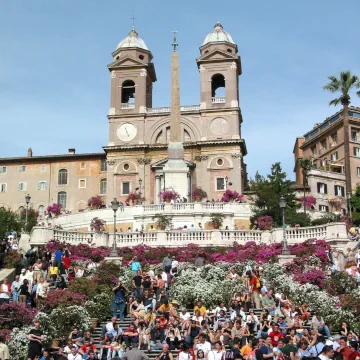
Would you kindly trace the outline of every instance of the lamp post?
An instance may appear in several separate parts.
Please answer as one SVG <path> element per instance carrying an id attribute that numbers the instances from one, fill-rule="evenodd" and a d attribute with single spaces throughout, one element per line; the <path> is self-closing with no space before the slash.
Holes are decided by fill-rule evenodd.
<path id="1" fill-rule="evenodd" d="M 227 190 L 228 184 L 229 179 L 228 176 L 225 176 L 225 190 Z"/>
<path id="2" fill-rule="evenodd" d="M 114 199 L 111 203 L 112 210 L 114 211 L 114 237 L 113 246 L 110 255 L 110 257 L 118 257 L 117 251 L 116 240 L 116 213 L 119 207 L 119 202 L 115 197 Z"/>
<path id="3" fill-rule="evenodd" d="M 289 249 L 288 248 L 285 233 L 285 213 L 286 203 L 286 199 L 282 196 L 280 199 L 279 205 L 282 211 L 282 219 L 283 233 L 282 246 L 282 250 L 281 254 L 284 255 L 289 255 L 290 253 Z"/>
<path id="4" fill-rule="evenodd" d="M 31 198 L 31 197 L 29 194 L 25 196 L 26 206 L 25 222 L 25 232 L 27 228 L 28 218 L 28 208 Z"/>
<path id="5" fill-rule="evenodd" d="M 140 197 L 138 201 L 138 205 L 139 203 L 141 206 L 142 202 L 142 190 L 141 192 L 142 186 L 142 180 L 140 177 L 138 181 L 139 183 L 139 197 Z"/>

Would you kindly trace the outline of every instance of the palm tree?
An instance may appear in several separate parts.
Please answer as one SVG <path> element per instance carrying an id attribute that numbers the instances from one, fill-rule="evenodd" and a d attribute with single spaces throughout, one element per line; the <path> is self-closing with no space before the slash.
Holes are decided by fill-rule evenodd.
<path id="1" fill-rule="evenodd" d="M 343 105 L 343 114 L 344 136 L 344 151 L 345 179 L 347 199 L 347 205 L 350 216 L 352 216 L 351 211 L 351 204 L 350 204 L 352 192 L 351 178 L 350 159 L 349 132 L 349 128 L 348 107 L 350 103 L 350 94 L 351 90 L 356 89 L 360 89 L 360 83 L 359 78 L 351 73 L 351 71 L 345 71 L 340 73 L 340 77 L 338 78 L 334 76 L 329 76 L 330 82 L 324 86 L 324 89 L 333 93 L 340 93 L 340 96 L 330 101 L 329 105 L 333 105 L 335 106 L 339 104 Z M 360 97 L 360 90 L 355 93 Z"/>

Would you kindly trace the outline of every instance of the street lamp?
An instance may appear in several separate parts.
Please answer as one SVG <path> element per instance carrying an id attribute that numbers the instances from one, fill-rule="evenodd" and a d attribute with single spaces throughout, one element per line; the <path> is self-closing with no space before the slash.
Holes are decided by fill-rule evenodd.
<path id="1" fill-rule="evenodd" d="M 28 218 L 28 208 L 31 198 L 31 197 L 29 194 L 25 196 L 26 206 L 25 222 L 25 232 L 27 228 Z"/>
<path id="2" fill-rule="evenodd" d="M 114 236 L 113 247 L 110 254 L 110 257 L 118 257 L 117 251 L 116 240 L 116 213 L 119 207 L 119 202 L 115 197 L 114 199 L 111 203 L 112 210 L 114 211 Z"/>
<path id="3" fill-rule="evenodd" d="M 142 190 L 141 192 L 142 186 L 142 181 L 143 181 L 140 177 L 138 181 L 139 183 L 139 199 L 137 200 L 137 204 L 140 205 L 142 204 Z"/>
<path id="4" fill-rule="evenodd" d="M 280 199 L 279 205 L 282 211 L 282 219 L 283 233 L 282 246 L 282 250 L 281 254 L 284 255 L 289 255 L 290 253 L 289 249 L 288 248 L 285 233 L 285 213 L 286 203 L 286 199 L 282 196 Z"/>
<path id="5" fill-rule="evenodd" d="M 225 189 L 227 189 L 228 184 L 228 180 L 229 180 L 228 176 L 225 176 L 225 182 L 226 186 L 225 184 Z"/>

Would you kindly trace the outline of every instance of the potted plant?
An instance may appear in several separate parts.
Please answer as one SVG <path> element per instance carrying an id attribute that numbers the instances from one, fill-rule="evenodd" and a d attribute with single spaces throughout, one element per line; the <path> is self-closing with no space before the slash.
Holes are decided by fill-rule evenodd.
<path id="1" fill-rule="evenodd" d="M 271 230 L 273 223 L 273 218 L 270 216 L 261 216 L 257 218 L 257 225 L 259 230 Z"/>
<path id="2" fill-rule="evenodd" d="M 92 209 L 99 209 L 105 206 L 104 200 L 102 199 L 100 195 L 96 195 L 98 196 L 94 196 L 88 199 L 88 206 Z"/>
<path id="3" fill-rule="evenodd" d="M 91 220 L 90 227 L 91 231 L 96 231 L 94 232 L 100 233 L 105 231 L 105 221 L 97 217 L 95 217 Z"/>
<path id="4" fill-rule="evenodd" d="M 156 227 L 161 230 L 165 230 L 167 228 L 171 228 L 172 224 L 172 218 L 169 216 L 164 215 L 160 214 L 156 214 L 154 218 L 157 219 L 156 223 Z"/>
<path id="5" fill-rule="evenodd" d="M 239 194 L 237 191 L 233 191 L 229 189 L 225 191 L 221 199 L 222 202 L 237 202 L 241 203 L 245 201 L 245 197 L 243 194 Z"/>
<path id="6" fill-rule="evenodd" d="M 161 201 L 164 202 L 170 203 L 173 200 L 179 199 L 180 197 L 180 195 L 174 190 L 170 188 L 168 189 L 166 189 L 159 194 Z"/>
<path id="7" fill-rule="evenodd" d="M 52 216 L 56 216 L 60 215 L 62 207 L 62 204 L 54 203 L 53 204 L 48 206 L 47 209 L 47 213 L 54 215 Z"/>
<path id="8" fill-rule="evenodd" d="M 192 194 L 192 198 L 193 198 L 195 202 L 199 202 L 208 197 L 206 191 L 202 190 L 202 188 L 201 187 L 197 187 L 193 192 Z"/>
<path id="9" fill-rule="evenodd" d="M 210 216 L 211 217 L 210 224 L 214 229 L 218 229 L 223 225 L 223 221 L 225 217 L 223 214 L 219 213 L 211 213 Z"/>
<path id="10" fill-rule="evenodd" d="M 130 203 L 130 200 L 134 206 L 139 198 L 139 194 L 135 193 L 136 192 L 131 192 L 130 194 L 129 192 L 127 199 L 125 201 L 126 203 Z"/>

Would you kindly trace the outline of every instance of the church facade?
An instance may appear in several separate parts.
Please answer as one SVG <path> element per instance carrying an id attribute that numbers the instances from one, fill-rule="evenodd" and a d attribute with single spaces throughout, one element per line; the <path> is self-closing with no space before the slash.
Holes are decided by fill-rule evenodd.
<path id="1" fill-rule="evenodd" d="M 108 115 L 109 127 L 109 139 L 103 153 L 89 154 L 73 154 L 39 157 L 28 156 L 23 158 L 0 158 L 0 206 L 16 209 L 23 204 L 24 191 L 32 196 L 31 204 L 36 210 L 40 203 L 36 200 L 40 181 L 44 175 L 41 171 L 43 162 L 49 163 L 48 169 L 54 168 L 52 178 L 46 186 L 48 197 L 42 195 L 41 203 L 43 207 L 54 202 L 63 203 L 64 207 L 73 212 L 83 210 L 89 196 L 102 195 L 107 205 L 114 198 L 124 202 L 130 192 L 140 191 L 145 204 L 159 203 L 159 192 L 167 187 L 165 168 L 168 160 L 168 144 L 170 140 L 170 107 L 152 108 L 152 90 L 157 78 L 152 53 L 133 28 L 126 38 L 121 41 L 112 55 L 112 61 L 108 66 L 110 74 L 110 107 Z M 184 158 L 188 169 L 187 173 L 189 193 L 185 196 L 188 201 L 192 201 L 192 191 L 198 186 L 208 193 L 208 199 L 219 199 L 227 188 L 242 192 L 247 181 L 247 175 L 244 157 L 247 153 L 246 145 L 241 133 L 242 118 L 239 101 L 239 77 L 241 73 L 241 62 L 237 46 L 221 24 L 217 22 L 200 47 L 200 54 L 196 61 L 199 72 L 200 105 L 181 106 L 180 123 L 181 138 L 184 148 Z M 35 170 L 28 174 L 33 185 L 19 186 L 18 169 L 28 163 L 39 163 Z M 26 183 L 27 176 L 26 172 L 21 175 L 21 180 Z M 66 183 L 60 173 L 67 170 Z M 88 164 L 85 182 L 81 181 L 86 168 Z"/>

